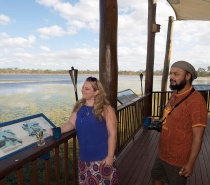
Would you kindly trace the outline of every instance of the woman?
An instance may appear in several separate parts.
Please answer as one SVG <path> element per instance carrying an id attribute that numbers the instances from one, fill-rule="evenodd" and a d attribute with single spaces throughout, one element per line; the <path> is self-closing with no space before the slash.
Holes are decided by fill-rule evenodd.
<path id="1" fill-rule="evenodd" d="M 117 121 L 115 113 L 105 96 L 106 96 L 103 87 L 98 79 L 94 77 L 90 77 L 86 79 L 82 88 L 82 99 L 77 102 L 74 107 L 69 121 L 61 127 L 61 133 L 67 132 L 76 128 L 77 135 L 80 151 L 79 149 L 78 170 L 78 177 L 80 185 L 99 184 L 117 184 L 116 161 L 114 155 L 116 140 L 116 125 Z"/>

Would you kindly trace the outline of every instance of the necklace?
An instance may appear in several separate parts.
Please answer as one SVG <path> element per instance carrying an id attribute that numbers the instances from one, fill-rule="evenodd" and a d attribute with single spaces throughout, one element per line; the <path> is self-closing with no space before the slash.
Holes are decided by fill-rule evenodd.
<path id="1" fill-rule="evenodd" d="M 81 124 L 84 120 L 85 119 L 90 115 L 90 113 L 88 107 L 86 108 L 88 109 L 85 109 L 82 115 Z"/>

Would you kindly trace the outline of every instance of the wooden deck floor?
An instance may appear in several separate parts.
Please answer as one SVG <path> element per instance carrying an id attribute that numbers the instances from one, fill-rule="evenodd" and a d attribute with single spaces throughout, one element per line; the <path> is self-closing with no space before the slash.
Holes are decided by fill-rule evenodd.
<path id="1" fill-rule="evenodd" d="M 151 169 L 155 158 L 157 153 L 159 136 L 159 132 L 149 130 L 145 127 L 141 127 L 133 142 L 131 142 L 117 158 L 118 160 L 118 171 L 119 185 L 152 185 L 151 176 Z M 188 177 L 187 185 L 210 185 L 210 116 L 208 116 L 208 122 L 205 131 L 201 150 L 195 164 L 194 171 L 193 175 L 189 179 Z"/>

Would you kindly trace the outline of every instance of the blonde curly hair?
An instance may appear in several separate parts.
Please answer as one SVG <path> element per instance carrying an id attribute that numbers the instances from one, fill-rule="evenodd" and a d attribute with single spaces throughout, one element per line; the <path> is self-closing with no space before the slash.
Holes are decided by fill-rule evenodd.
<path id="1" fill-rule="evenodd" d="M 86 80 L 86 82 L 90 82 L 94 91 L 99 90 L 99 93 L 95 96 L 94 101 L 93 109 L 93 113 L 95 116 L 99 121 L 100 123 L 102 120 L 102 113 L 104 117 L 106 120 L 107 110 L 107 106 L 111 104 L 109 102 L 106 98 L 106 94 L 103 87 L 101 83 L 97 78 L 93 77 L 88 77 Z M 86 101 L 83 97 L 82 99 L 78 100 L 75 105 L 73 109 L 73 112 L 78 112 L 81 107 L 86 103 Z"/>

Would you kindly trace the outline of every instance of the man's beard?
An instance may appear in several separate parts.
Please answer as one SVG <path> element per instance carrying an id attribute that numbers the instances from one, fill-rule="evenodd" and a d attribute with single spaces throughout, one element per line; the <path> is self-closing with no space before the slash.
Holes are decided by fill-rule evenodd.
<path id="1" fill-rule="evenodd" d="M 176 84 L 174 85 L 170 84 L 170 86 L 169 86 L 171 90 L 175 90 L 179 91 L 183 89 L 186 85 L 186 79 L 185 78 L 179 83 L 181 84 Z M 171 81 L 171 80 L 170 79 L 170 81 Z"/>

